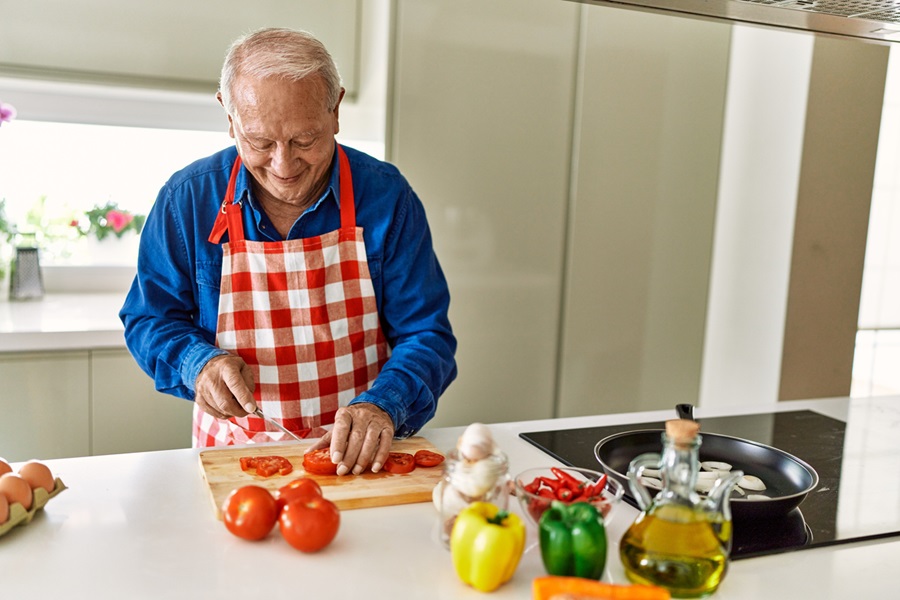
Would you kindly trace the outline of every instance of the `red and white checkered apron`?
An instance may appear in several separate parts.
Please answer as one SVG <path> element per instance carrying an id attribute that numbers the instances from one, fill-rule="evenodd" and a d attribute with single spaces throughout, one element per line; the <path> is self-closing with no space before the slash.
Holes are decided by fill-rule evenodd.
<path id="1" fill-rule="evenodd" d="M 223 245 L 223 261 L 216 342 L 217 346 L 241 357 L 252 368 L 256 383 L 254 397 L 261 411 L 301 437 L 321 437 L 333 424 L 336 410 L 369 388 L 391 353 L 380 326 L 375 296 L 368 267 L 362 229 L 356 227 L 355 206 L 349 162 L 343 150 L 338 146 L 339 164 L 341 229 L 316 237 L 278 242 L 258 242 L 244 239 L 240 203 L 234 203 L 234 186 L 242 161 L 236 158 L 220 214 L 209 239 L 217 244 L 227 228 L 230 240 Z M 285 435 L 256 416 L 218 420 L 194 405 L 193 444 L 197 447 L 280 441 Z"/>

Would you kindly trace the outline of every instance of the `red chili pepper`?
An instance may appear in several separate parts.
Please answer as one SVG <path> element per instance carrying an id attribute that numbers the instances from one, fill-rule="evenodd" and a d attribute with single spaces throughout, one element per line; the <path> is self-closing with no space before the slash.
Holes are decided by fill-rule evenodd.
<path id="1" fill-rule="evenodd" d="M 583 482 L 574 490 L 572 490 L 572 496 L 571 500 L 574 502 L 582 498 L 586 489 L 587 489 Z"/>
<path id="2" fill-rule="evenodd" d="M 563 485 L 561 481 L 548 477 L 543 477 L 543 476 L 539 478 L 543 484 L 550 488 L 554 493 L 558 491 Z"/>
<path id="3" fill-rule="evenodd" d="M 561 487 L 557 490 L 556 495 L 557 499 L 564 502 L 570 502 L 573 498 L 573 491 L 566 487 Z"/>
<path id="4" fill-rule="evenodd" d="M 555 493 L 550 488 L 543 487 L 538 490 L 537 495 L 546 498 L 553 499 L 557 499 Z"/>
<path id="5" fill-rule="evenodd" d="M 596 482 L 587 486 L 584 493 L 584 498 L 591 498 L 596 497 L 602 495 L 603 491 L 605 488 L 607 480 L 607 475 L 603 474 Z"/>
<path id="6" fill-rule="evenodd" d="M 523 486 L 523 489 L 527 492 L 532 494 L 536 494 L 541 487 L 542 481 L 541 483 L 540 478 L 536 478 L 531 482 Z"/>
<path id="7" fill-rule="evenodd" d="M 552 467 L 551 471 L 558 479 L 561 483 L 571 490 L 575 490 L 583 484 L 583 482 L 561 469 L 556 467 Z"/>

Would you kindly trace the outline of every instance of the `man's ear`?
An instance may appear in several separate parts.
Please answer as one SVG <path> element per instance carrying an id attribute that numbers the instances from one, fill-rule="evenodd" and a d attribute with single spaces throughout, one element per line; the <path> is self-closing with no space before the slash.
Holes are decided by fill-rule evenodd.
<path id="1" fill-rule="evenodd" d="M 228 132 L 230 137 L 234 139 L 235 135 L 233 120 L 231 114 L 226 111 L 226 115 L 228 120 Z M 221 92 L 216 92 L 216 99 L 224 109 L 224 105 L 223 98 Z"/>
<path id="2" fill-rule="evenodd" d="M 341 102 L 345 94 L 345 88 L 342 87 L 340 91 L 339 97 L 337 102 L 332 112 L 334 120 L 334 135 L 338 134 L 340 129 L 339 126 L 339 110 Z"/>

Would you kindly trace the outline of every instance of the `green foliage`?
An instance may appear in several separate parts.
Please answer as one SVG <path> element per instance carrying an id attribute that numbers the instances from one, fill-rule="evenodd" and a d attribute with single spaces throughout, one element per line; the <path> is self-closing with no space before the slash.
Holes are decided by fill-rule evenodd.
<path id="1" fill-rule="evenodd" d="M 9 242 L 11 241 L 15 233 L 15 228 L 12 223 L 10 223 L 6 214 L 6 199 L 3 197 L 0 201 L 0 243 Z"/>
<path id="2" fill-rule="evenodd" d="M 121 238 L 129 231 L 133 231 L 139 235 L 146 219 L 145 215 L 136 214 L 120 209 L 116 202 L 108 202 L 104 205 L 96 206 L 90 210 L 86 211 L 83 219 L 75 220 L 71 223 L 82 236 L 94 235 L 98 240 L 102 240 L 111 235 Z"/>

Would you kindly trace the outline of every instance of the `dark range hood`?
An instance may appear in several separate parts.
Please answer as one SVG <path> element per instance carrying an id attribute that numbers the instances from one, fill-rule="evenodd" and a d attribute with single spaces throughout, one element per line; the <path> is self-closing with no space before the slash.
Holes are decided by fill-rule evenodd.
<path id="1" fill-rule="evenodd" d="M 883 43 L 900 42 L 900 0 L 576 0 L 585 4 L 649 11 L 687 17 L 703 18 L 730 22 L 764 26 L 845 37 Z"/>

